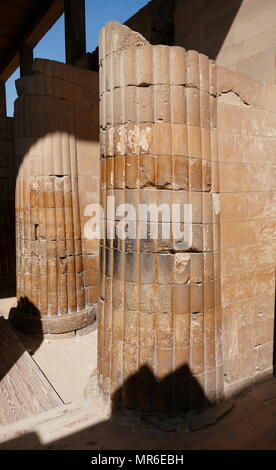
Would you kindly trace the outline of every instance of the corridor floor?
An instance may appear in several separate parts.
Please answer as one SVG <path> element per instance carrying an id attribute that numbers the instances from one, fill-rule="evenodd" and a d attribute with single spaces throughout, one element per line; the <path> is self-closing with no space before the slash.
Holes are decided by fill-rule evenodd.
<path id="1" fill-rule="evenodd" d="M 65 404 L 42 414 L 0 429 L 0 449 L 53 449 L 88 449 L 92 450 L 113 449 L 143 449 L 165 449 L 188 450 L 197 449 L 276 449 L 276 378 L 271 378 L 243 392 L 236 399 L 233 408 L 224 416 L 214 424 L 195 432 L 189 431 L 184 421 L 180 423 L 175 431 L 167 432 L 128 416 L 123 418 L 117 415 L 110 417 L 95 394 L 95 389 L 91 391 L 90 376 L 95 377 L 97 332 L 94 328 L 86 335 L 58 339 L 44 338 L 39 347 L 32 345 L 32 340 L 19 336 L 24 345 L 61 397 Z M 7 318 L 9 309 L 15 301 L 11 296 L 1 297 L 1 313 Z"/>
<path id="2" fill-rule="evenodd" d="M 0 433 L 0 449 L 47 449 L 122 450 L 126 449 L 139 450 L 234 450 L 261 449 L 276 449 L 276 379 L 272 378 L 248 390 L 236 399 L 235 405 L 232 410 L 215 424 L 195 432 L 189 432 L 184 422 L 175 432 L 167 432 L 139 422 L 130 417 L 120 418 L 116 415 L 109 419 L 102 413 L 98 401 L 93 399 L 57 408 L 31 420 L 5 428 Z"/>

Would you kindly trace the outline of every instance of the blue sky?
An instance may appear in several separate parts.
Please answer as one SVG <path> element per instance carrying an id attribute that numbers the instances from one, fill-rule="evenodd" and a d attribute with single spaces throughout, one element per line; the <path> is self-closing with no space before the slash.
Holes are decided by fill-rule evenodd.
<path id="1" fill-rule="evenodd" d="M 107 21 L 114 20 L 124 23 L 129 18 L 137 11 L 147 4 L 150 0 L 86 0 L 86 23 L 87 45 L 87 51 L 91 52 L 97 47 L 99 32 L 101 28 Z M 34 57 L 43 58 L 65 62 L 64 25 L 64 17 L 62 16 L 47 34 L 40 42 L 34 50 Z M 7 103 L 7 115 L 13 116 L 13 103 L 17 96 L 14 82 L 19 76 L 19 71 L 17 70 L 6 83 Z"/>

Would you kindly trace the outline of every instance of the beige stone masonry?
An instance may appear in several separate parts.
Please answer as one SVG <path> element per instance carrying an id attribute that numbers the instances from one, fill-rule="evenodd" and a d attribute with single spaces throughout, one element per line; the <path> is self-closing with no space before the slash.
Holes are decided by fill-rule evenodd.
<path id="1" fill-rule="evenodd" d="M 275 248 L 276 220 L 275 216 L 276 186 L 276 85 L 267 85 L 223 68 L 218 67 L 218 148 L 220 183 L 221 215 L 221 269 L 223 344 L 223 354 L 225 385 L 225 394 L 230 396 L 272 374 L 273 370 L 275 298 Z"/>

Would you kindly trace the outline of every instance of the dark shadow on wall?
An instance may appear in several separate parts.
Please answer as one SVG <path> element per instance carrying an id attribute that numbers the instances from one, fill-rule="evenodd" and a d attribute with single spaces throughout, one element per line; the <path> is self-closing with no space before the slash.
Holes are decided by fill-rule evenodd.
<path id="1" fill-rule="evenodd" d="M 183 434 L 178 435 L 178 442 L 169 431 L 176 430 L 181 424 L 185 426 L 185 412 L 190 405 L 196 410 L 195 414 L 200 419 L 200 412 L 204 406 L 208 407 L 210 404 L 196 378 L 192 376 L 188 366 L 184 365 L 175 372 L 167 376 L 162 380 L 157 380 L 150 369 L 146 366 L 142 367 L 138 372 L 127 379 L 121 388 L 116 391 L 112 398 L 112 414 L 109 420 L 102 422 L 45 445 L 40 442 L 38 435 L 34 432 L 26 433 L 19 437 L 0 444 L 0 450 L 35 450 L 39 449 L 52 450 L 73 450 L 84 449 L 88 450 L 117 449 L 149 449 L 153 448 L 162 449 L 181 449 Z M 137 408 L 145 410 L 139 413 L 130 413 L 129 411 L 125 414 L 120 410 L 122 397 L 127 394 L 134 400 L 132 404 Z M 175 391 L 178 397 L 178 410 L 170 410 L 171 394 Z M 72 420 L 64 425 L 65 430 L 78 423 L 77 416 L 72 415 Z M 146 387 L 137 387 L 135 396 L 135 388 L 142 378 Z M 149 406 L 155 406 L 156 413 L 148 413 Z M 90 407 L 97 406 L 92 398 Z M 138 429 L 133 434 L 133 427 Z M 66 414 L 70 417 L 70 412 Z"/>
<path id="2" fill-rule="evenodd" d="M 243 0 L 233 0 L 229 1 L 221 0 L 153 0 L 125 22 L 126 26 L 139 33 L 143 36 L 153 45 L 181 46 L 188 50 L 195 50 L 206 55 L 215 61 L 233 24 L 237 14 L 242 4 Z M 97 48 L 92 53 L 88 53 L 85 58 L 87 65 L 90 70 L 99 71 L 99 49 Z"/>
<path id="3" fill-rule="evenodd" d="M 221 0 L 153 0 L 126 22 L 127 26 L 143 35 L 151 44 L 175 45 L 184 47 L 187 50 L 195 50 L 206 55 L 215 60 L 235 19 L 243 0 L 233 0 L 229 1 Z"/>
<path id="4" fill-rule="evenodd" d="M 0 200 L 1 219 L 0 230 L 0 274 L 0 299 L 3 299 L 15 296 L 16 287 L 16 283 L 15 238 L 15 217 L 14 200 L 12 203 Z M 15 194 L 15 183 L 12 189 Z"/>
<path id="5" fill-rule="evenodd" d="M 15 255 L 15 172 L 14 149 L 13 137 L 14 123 L 14 119 L 4 116 L 0 116 L 0 299 L 14 297 L 15 293 L 16 278 Z"/>

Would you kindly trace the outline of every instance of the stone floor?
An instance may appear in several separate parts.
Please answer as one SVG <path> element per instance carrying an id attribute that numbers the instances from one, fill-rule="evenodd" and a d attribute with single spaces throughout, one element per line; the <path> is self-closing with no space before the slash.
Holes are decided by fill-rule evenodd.
<path id="1" fill-rule="evenodd" d="M 214 425 L 195 433 L 190 434 L 184 446 L 189 448 L 202 449 L 276 449 L 276 378 L 272 378 L 243 392 L 235 401 L 235 405 L 231 411 Z"/>
<path id="2" fill-rule="evenodd" d="M 22 343 L 53 386 L 65 404 L 84 398 L 89 379 L 96 367 L 97 347 L 97 333 L 96 326 L 86 331 L 86 334 L 75 335 L 74 333 L 65 335 L 45 335 L 43 339 L 17 333 Z M 12 290 L 0 291 L 0 312 L 4 318 L 8 318 L 10 309 L 16 305 L 16 299 Z"/>
<path id="3" fill-rule="evenodd" d="M 96 353 L 97 333 L 94 329 L 84 336 L 74 336 L 62 337 L 58 340 L 50 337 L 45 337 L 39 346 L 27 337 L 20 337 L 27 350 L 33 353 L 33 357 L 65 403 L 72 403 L 68 409 L 52 410 L 51 420 L 37 416 L 33 422 L 18 423 L 19 429 L 8 428 L 0 433 L 0 448 L 25 448 L 94 449 L 207 449 L 276 449 L 276 378 L 272 378 L 245 391 L 236 399 L 234 407 L 216 423 L 199 431 L 191 432 L 184 421 L 178 425 L 176 430 L 168 432 L 128 417 L 106 416 L 98 402 L 89 392 L 90 382 L 96 367 Z M 16 302 L 13 296 L 0 299 L 0 311 L 7 318 L 9 310 Z M 20 435 L 20 426 L 24 428 L 24 440 Z M 48 424 L 51 421 L 52 429 Z"/>
<path id="4" fill-rule="evenodd" d="M 56 449 L 117 450 L 124 450 L 128 449 L 137 450 L 221 450 L 276 449 L 276 379 L 272 378 L 247 391 L 237 399 L 231 411 L 216 423 L 199 431 L 192 432 L 188 430 L 185 422 L 179 424 L 175 431 L 168 432 L 136 420 L 132 417 L 105 416 L 97 399 L 89 400 L 52 410 L 43 415 L 36 417 L 35 421 L 29 420 L 0 430 L 0 449 Z"/>
<path id="5" fill-rule="evenodd" d="M 97 364 L 97 332 L 96 327 L 83 336 L 77 335 L 59 338 L 48 335 L 44 337 L 42 342 L 36 350 L 35 342 L 27 336 L 20 334 L 19 338 L 59 395 L 65 404 L 85 398 L 87 388 L 91 374 L 95 371 Z"/>

